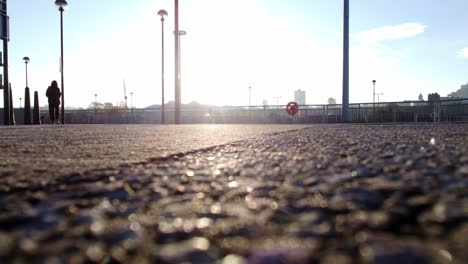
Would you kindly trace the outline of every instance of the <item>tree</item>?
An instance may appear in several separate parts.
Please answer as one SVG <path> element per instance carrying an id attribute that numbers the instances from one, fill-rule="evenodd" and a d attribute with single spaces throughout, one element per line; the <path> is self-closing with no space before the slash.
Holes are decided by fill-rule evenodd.
<path id="1" fill-rule="evenodd" d="M 460 89 L 455 92 L 449 94 L 448 97 L 455 98 L 468 98 L 468 82 L 466 85 L 462 85 Z"/>
<path id="2" fill-rule="evenodd" d="M 112 103 L 104 103 L 104 109 L 108 110 L 112 110 L 114 107 Z"/>
<path id="3" fill-rule="evenodd" d="M 104 104 L 103 104 L 99 102 L 94 102 L 90 103 L 87 109 L 91 110 L 98 109 L 102 109 L 104 108 Z"/>
<path id="4" fill-rule="evenodd" d="M 335 105 L 336 103 L 336 99 L 331 97 L 328 99 L 328 104 L 331 105 Z"/>

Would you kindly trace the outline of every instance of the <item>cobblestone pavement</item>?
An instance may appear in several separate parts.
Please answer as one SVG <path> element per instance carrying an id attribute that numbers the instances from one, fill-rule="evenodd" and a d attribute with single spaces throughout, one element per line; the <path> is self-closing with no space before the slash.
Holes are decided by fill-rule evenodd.
<path id="1" fill-rule="evenodd" d="M 78 263 L 89 262 L 120 263 L 302 263 L 465 263 L 468 258 L 468 125 L 351 126 L 315 126 L 297 131 L 264 135 L 255 138 L 165 157 L 156 158 L 133 164 L 126 164 L 62 176 L 45 185 L 32 182 L 21 186 L 5 185 L 0 193 L 0 262 L 27 263 Z"/>
<path id="2" fill-rule="evenodd" d="M 178 153 L 227 143 L 257 136 L 262 134 L 303 128 L 303 125 L 185 125 L 177 126 L 169 125 L 165 126 L 151 125 L 74 125 L 60 126 L 45 125 L 37 126 L 0 127 L 0 187 L 6 180 L 10 184 L 21 184 L 33 181 L 40 181 L 45 184 L 55 177 L 70 173 L 77 172 L 140 161 L 149 158 L 162 157 Z"/>

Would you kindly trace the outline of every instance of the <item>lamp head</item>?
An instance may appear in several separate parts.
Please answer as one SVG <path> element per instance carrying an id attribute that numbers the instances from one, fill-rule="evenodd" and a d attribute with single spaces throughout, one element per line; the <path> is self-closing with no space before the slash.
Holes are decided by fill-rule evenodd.
<path id="1" fill-rule="evenodd" d="M 30 58 L 28 57 L 24 57 L 23 59 L 27 65 L 30 61 Z"/>
<path id="2" fill-rule="evenodd" d="M 168 14 L 166 10 L 162 9 L 158 11 L 158 15 L 161 16 L 161 21 L 164 21 L 164 17 L 168 16 Z"/>
<path id="3" fill-rule="evenodd" d="M 374 85 L 376 82 L 376 80 L 371 81 L 373 82 Z"/>
<path id="4" fill-rule="evenodd" d="M 56 0 L 55 3 L 55 4 L 59 11 L 64 11 L 68 6 L 68 4 L 66 0 Z"/>

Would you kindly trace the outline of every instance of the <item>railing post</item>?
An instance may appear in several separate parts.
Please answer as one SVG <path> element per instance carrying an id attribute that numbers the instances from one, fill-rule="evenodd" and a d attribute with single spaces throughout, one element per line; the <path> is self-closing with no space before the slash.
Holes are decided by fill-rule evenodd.
<path id="1" fill-rule="evenodd" d="M 361 104 L 358 104 L 358 122 L 361 122 Z"/>
<path id="2" fill-rule="evenodd" d="M 328 114 L 329 116 L 329 111 L 328 104 L 325 109 L 326 109 L 325 113 L 326 123 L 329 123 Z"/>
<path id="3" fill-rule="evenodd" d="M 323 107 L 322 116 L 322 123 L 325 123 L 326 113 L 326 107 L 328 106 L 324 105 Z"/>

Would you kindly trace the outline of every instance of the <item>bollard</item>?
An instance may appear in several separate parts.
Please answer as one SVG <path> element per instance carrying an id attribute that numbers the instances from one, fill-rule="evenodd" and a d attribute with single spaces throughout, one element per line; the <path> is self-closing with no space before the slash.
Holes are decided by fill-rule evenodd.
<path id="1" fill-rule="evenodd" d="M 10 123 L 11 121 L 10 125 L 14 125 L 16 124 L 15 120 L 14 107 L 13 105 L 11 84 L 9 84 L 9 93 L 10 99 L 9 97 L 10 103 L 10 112 L 9 110 L 10 118 Z"/>
<path id="2" fill-rule="evenodd" d="M 31 119 L 31 109 L 30 94 L 29 89 L 27 86 L 25 89 L 25 97 L 24 104 L 25 102 L 24 109 L 24 125 L 30 125 L 32 124 Z"/>
<path id="3" fill-rule="evenodd" d="M 33 124 L 36 125 L 40 125 L 41 123 L 40 117 L 39 100 L 38 93 L 36 90 L 34 93 L 34 102 L 33 119 Z"/>

